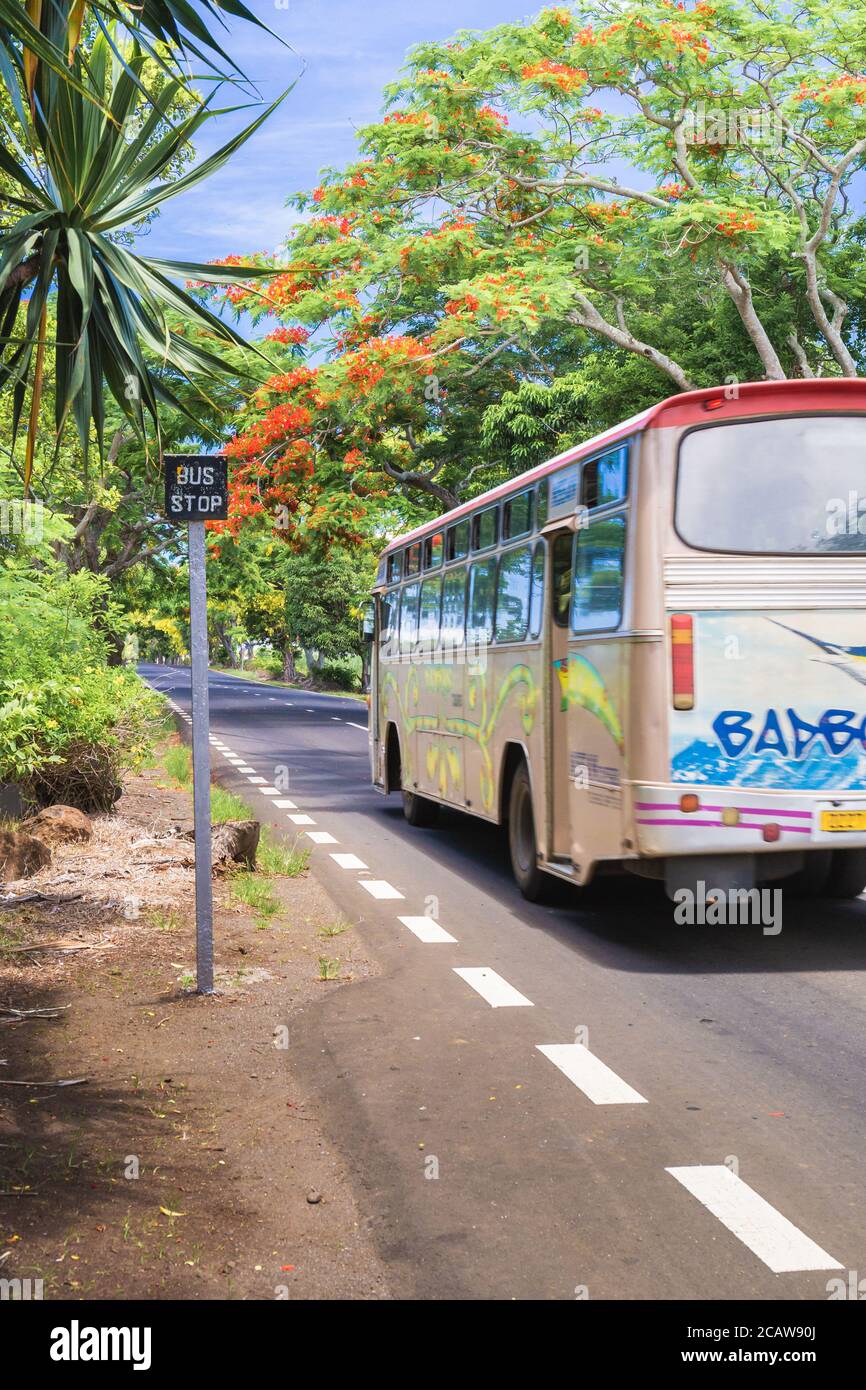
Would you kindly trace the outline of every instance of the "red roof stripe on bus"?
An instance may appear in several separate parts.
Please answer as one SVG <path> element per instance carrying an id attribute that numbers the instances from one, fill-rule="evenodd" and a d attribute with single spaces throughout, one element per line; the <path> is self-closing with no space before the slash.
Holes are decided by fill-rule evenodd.
<path id="1" fill-rule="evenodd" d="M 866 378 L 819 378 L 812 380 L 787 380 L 775 382 L 742 383 L 736 386 L 703 388 L 669 397 L 644 411 L 555 457 L 395 539 L 381 553 L 384 557 L 446 524 L 450 524 L 516 491 L 522 491 L 557 469 L 646 429 L 667 428 L 713 420 L 729 420 L 763 414 L 769 409 L 783 413 L 817 410 L 866 409 Z M 704 407 L 708 400 L 721 400 L 722 404 L 710 417 Z M 728 401 L 725 391 L 737 391 L 736 397 Z"/>

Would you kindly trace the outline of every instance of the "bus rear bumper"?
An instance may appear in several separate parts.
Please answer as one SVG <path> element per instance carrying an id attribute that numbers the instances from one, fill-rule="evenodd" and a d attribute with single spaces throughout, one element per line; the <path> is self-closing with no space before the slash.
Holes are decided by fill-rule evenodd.
<path id="1" fill-rule="evenodd" d="M 772 853 L 821 849 L 866 848 L 866 792 L 794 793 L 760 789 L 691 787 L 680 784 L 633 784 L 631 790 L 635 849 L 641 857 Z"/>

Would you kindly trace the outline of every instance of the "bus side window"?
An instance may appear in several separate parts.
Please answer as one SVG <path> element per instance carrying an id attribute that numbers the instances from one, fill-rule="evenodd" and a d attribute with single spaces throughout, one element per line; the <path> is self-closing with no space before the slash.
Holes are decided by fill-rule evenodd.
<path id="1" fill-rule="evenodd" d="M 442 611 L 442 641 L 453 647 L 463 644 L 465 633 L 467 573 L 465 568 L 461 567 L 445 574 Z"/>
<path id="2" fill-rule="evenodd" d="M 401 652 L 410 652 L 417 638 L 418 624 L 418 610 L 419 584 L 415 582 L 404 587 L 401 593 L 400 612 L 400 644 Z"/>
<path id="3" fill-rule="evenodd" d="M 380 648 L 384 649 L 389 646 L 394 635 L 397 604 L 399 599 L 399 590 L 384 591 L 380 596 Z M 383 655 L 387 655 L 387 652 L 383 651 Z"/>
<path id="4" fill-rule="evenodd" d="M 418 637 L 425 645 L 426 650 L 432 655 L 432 650 L 439 642 L 441 596 L 442 586 L 441 578 L 438 576 L 424 581 L 421 590 Z"/>
<path id="5" fill-rule="evenodd" d="M 475 515 L 472 520 L 471 542 L 473 551 L 487 549 L 495 545 L 499 539 L 498 532 L 498 507 L 493 506 Z"/>
<path id="6" fill-rule="evenodd" d="M 533 494 L 532 490 L 526 490 L 507 501 L 503 506 L 502 535 L 502 540 L 515 539 L 528 534 L 532 529 L 532 510 Z"/>
<path id="7" fill-rule="evenodd" d="M 574 535 L 569 531 L 559 533 L 554 537 L 552 553 L 551 611 L 553 620 L 559 627 L 565 627 L 568 621 L 572 590 Z"/>
<path id="8" fill-rule="evenodd" d="M 446 536 L 446 563 L 463 558 L 468 554 L 470 525 L 468 520 L 464 520 L 449 527 Z"/>
<path id="9" fill-rule="evenodd" d="M 628 451 L 627 447 L 621 447 L 584 466 L 582 481 L 581 501 L 585 507 L 590 509 L 625 500 L 627 492 L 627 471 Z"/>
<path id="10" fill-rule="evenodd" d="M 527 632 L 532 576 L 532 559 L 530 546 L 526 546 L 505 553 L 500 557 L 498 573 L 496 607 L 495 634 L 497 642 L 523 642 Z"/>
<path id="11" fill-rule="evenodd" d="M 495 602 L 497 561 L 494 558 L 472 564 L 470 578 L 468 636 L 476 645 L 482 642 L 490 642 L 493 630 L 493 618 Z"/>
<path id="12" fill-rule="evenodd" d="M 615 629 L 621 624 L 624 584 L 625 516 L 600 517 L 577 533 L 574 597 L 572 606 L 571 625 L 574 633 Z"/>
<path id="13" fill-rule="evenodd" d="M 538 543 L 535 547 L 532 564 L 532 580 L 529 623 L 529 637 L 536 640 L 541 634 L 543 615 L 543 601 L 544 579 L 545 549 L 543 543 Z"/>

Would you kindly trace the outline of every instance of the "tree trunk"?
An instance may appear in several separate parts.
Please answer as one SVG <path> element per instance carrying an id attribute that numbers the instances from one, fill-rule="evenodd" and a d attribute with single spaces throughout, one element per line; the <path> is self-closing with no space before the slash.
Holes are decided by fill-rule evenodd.
<path id="1" fill-rule="evenodd" d="M 287 683 L 294 683 L 296 679 L 295 658 L 294 647 L 291 640 L 287 640 L 284 645 L 282 654 L 283 658 L 283 681 Z"/>

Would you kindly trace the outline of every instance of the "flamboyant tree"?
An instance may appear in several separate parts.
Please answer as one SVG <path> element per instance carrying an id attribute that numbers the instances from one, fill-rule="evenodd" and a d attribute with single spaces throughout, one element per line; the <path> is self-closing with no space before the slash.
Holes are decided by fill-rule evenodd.
<path id="1" fill-rule="evenodd" d="M 862 228 L 855 213 L 851 185 L 866 156 L 866 33 L 856 0 L 810 0 L 771 14 L 758 1 L 585 0 L 542 12 L 538 18 L 415 48 L 403 78 L 388 91 L 385 117 L 361 132 L 360 158 L 345 171 L 328 171 L 314 191 L 295 200 L 307 219 L 295 228 L 269 282 L 239 282 L 229 292 L 236 307 L 280 320 L 279 336 L 289 342 L 308 334 L 317 351 L 307 365 L 276 375 L 254 399 L 235 442 L 235 514 L 272 510 L 290 533 L 353 536 L 394 488 L 450 506 L 486 458 L 479 427 L 485 409 L 524 382 L 547 382 L 581 352 L 642 361 L 657 394 L 725 378 L 858 374 L 863 360 L 860 326 L 864 291 Z"/>

